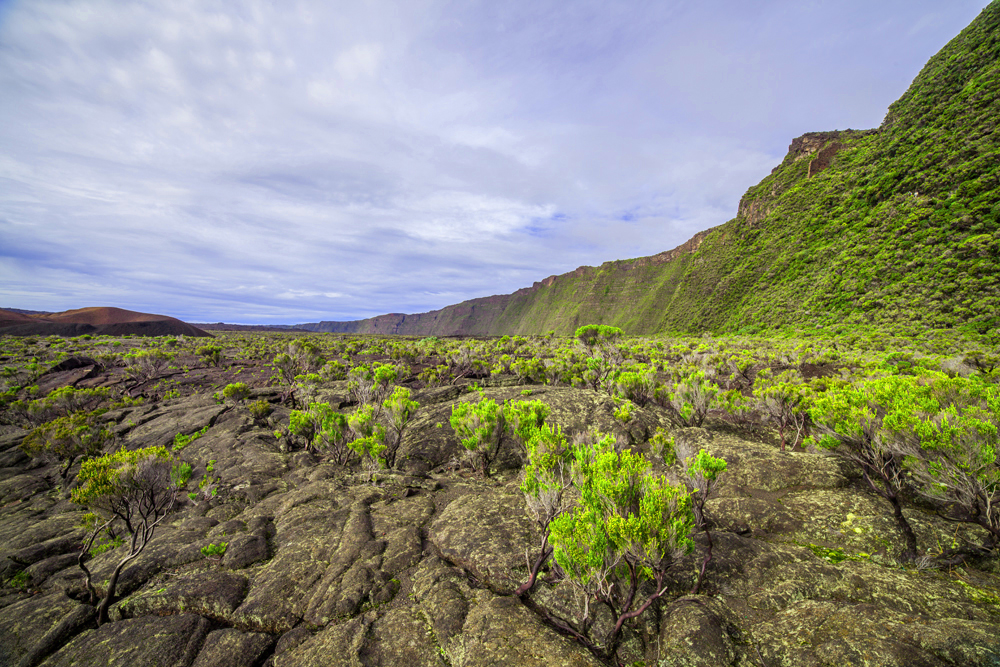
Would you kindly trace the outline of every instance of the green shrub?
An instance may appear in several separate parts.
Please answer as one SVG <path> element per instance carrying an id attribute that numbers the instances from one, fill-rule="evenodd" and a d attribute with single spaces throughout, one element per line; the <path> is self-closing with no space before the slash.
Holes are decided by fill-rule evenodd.
<path id="1" fill-rule="evenodd" d="M 520 445 L 519 453 L 524 461 L 528 461 L 528 443 L 542 426 L 550 411 L 550 407 L 540 400 L 532 401 L 517 401 L 506 404 L 503 409 L 503 414 L 506 427 L 511 433 L 516 443 Z"/>
<path id="2" fill-rule="evenodd" d="M 375 407 L 371 405 L 365 405 L 356 410 L 348 419 L 348 424 L 354 438 L 347 446 L 355 452 L 362 461 L 363 467 L 371 473 L 386 467 L 386 461 L 384 457 L 386 433 L 385 427 L 377 421 Z"/>
<path id="3" fill-rule="evenodd" d="M 918 553 L 915 533 L 902 511 L 901 496 L 906 480 L 899 456 L 894 452 L 888 439 L 882 437 L 883 421 L 893 406 L 908 404 L 907 394 L 915 387 L 913 378 L 902 376 L 890 376 L 858 385 L 830 389 L 817 396 L 809 413 L 821 436 L 810 441 L 859 466 L 868 490 L 889 502 L 895 521 L 904 535 L 906 543 L 902 556 L 904 560 L 911 560 Z"/>
<path id="4" fill-rule="evenodd" d="M 887 412 L 882 420 L 880 434 L 903 460 L 908 479 L 918 493 L 931 501 L 957 511 L 954 518 L 981 526 L 988 532 L 987 548 L 996 549 L 1000 544 L 1000 401 L 1000 387 L 984 383 L 977 378 L 951 378 L 941 373 L 930 373 L 915 381 L 904 382 L 893 387 L 893 393 L 881 408 Z M 887 377 L 867 384 L 876 388 L 893 381 Z"/>
<path id="5" fill-rule="evenodd" d="M 181 462 L 182 463 L 175 464 L 171 470 L 171 484 L 177 489 L 182 489 L 186 486 L 192 475 L 192 467 L 189 463 Z"/>
<path id="6" fill-rule="evenodd" d="M 623 371 L 613 377 L 611 388 L 613 394 L 633 402 L 640 406 L 645 406 L 652 402 L 655 397 L 657 388 L 661 384 L 657 381 L 654 371 L 647 369 L 640 369 L 636 371 Z"/>
<path id="7" fill-rule="evenodd" d="M 29 572 L 26 570 L 21 570 L 14 574 L 6 583 L 10 587 L 21 589 L 27 589 L 31 579 Z"/>
<path id="8" fill-rule="evenodd" d="M 402 441 L 403 434 L 413 414 L 419 407 L 419 403 L 411 399 L 411 393 L 408 388 L 396 386 L 383 403 L 382 417 L 387 427 L 384 443 L 386 447 L 383 453 L 386 465 L 390 468 L 394 467 L 399 447 Z"/>
<path id="9" fill-rule="evenodd" d="M 220 542 L 219 544 L 211 543 L 208 545 L 201 548 L 201 552 L 203 556 L 211 558 L 213 557 L 221 560 L 227 551 L 228 543 L 224 542 Z"/>
<path id="10" fill-rule="evenodd" d="M 294 410 L 290 412 L 289 419 L 289 433 L 298 436 L 304 440 L 306 448 L 311 448 L 320 422 L 322 419 L 322 413 L 326 410 L 331 410 L 329 405 L 321 403 L 314 403 L 306 410 Z"/>
<path id="11" fill-rule="evenodd" d="M 584 604 L 581 639 L 608 660 L 615 655 L 624 622 L 641 614 L 666 592 L 668 575 L 694 547 L 690 534 L 696 525 L 690 495 L 683 487 L 672 485 L 665 477 L 651 474 L 649 460 L 628 450 L 617 451 L 613 437 L 608 436 L 593 444 L 581 444 L 572 449 L 574 477 L 580 496 L 575 507 L 556 516 L 549 525 L 549 541 L 552 545 L 554 558 L 571 583 L 583 593 Z M 606 604 L 615 614 L 614 628 L 603 642 L 590 638 L 587 631 L 593 613 L 591 600 Z M 652 580 L 655 584 L 643 598 L 636 594 L 644 580 Z"/>
<path id="12" fill-rule="evenodd" d="M 711 455 L 704 449 L 700 449 L 695 456 L 685 456 L 684 461 L 687 486 L 690 494 L 695 521 L 695 528 L 706 533 L 706 545 L 705 554 L 692 594 L 698 593 L 708 565 L 712 558 L 713 543 L 709 529 L 709 523 L 705 515 L 705 506 L 711 492 L 715 486 L 719 476 L 727 469 L 727 462 Z"/>
<path id="13" fill-rule="evenodd" d="M 220 346 L 213 344 L 208 344 L 200 346 L 196 350 L 196 354 L 204 359 L 206 363 L 216 367 L 218 367 L 222 360 L 222 354 L 223 350 Z"/>
<path id="14" fill-rule="evenodd" d="M 704 370 L 689 369 L 676 369 L 672 384 L 659 390 L 657 397 L 660 403 L 669 410 L 674 421 L 681 426 L 701 426 L 719 391 L 718 387 L 710 381 Z"/>
<path id="15" fill-rule="evenodd" d="M 339 464 L 347 464 L 352 451 L 347 445 L 350 441 L 350 429 L 348 417 L 331 409 L 327 411 L 322 411 L 319 426 L 319 430 L 314 437 L 315 446 L 326 453 L 333 461 Z"/>
<path id="16" fill-rule="evenodd" d="M 482 395 L 477 403 L 461 402 L 453 406 L 450 422 L 466 452 L 466 457 L 474 472 L 478 472 L 487 477 L 490 465 L 498 454 L 504 428 L 503 412 L 497 402 Z"/>
<path id="17" fill-rule="evenodd" d="M 30 456 L 47 455 L 53 456 L 64 464 L 63 475 L 67 474 L 77 458 L 93 456 L 99 453 L 105 446 L 114 441 L 114 435 L 100 418 L 105 411 L 101 409 L 91 412 L 78 412 L 52 420 L 32 430 L 25 438 L 21 445 L 22 450 Z"/>
<path id="18" fill-rule="evenodd" d="M 91 411 L 97 408 L 101 402 L 109 398 L 110 391 L 107 387 L 78 389 L 71 386 L 67 386 L 52 391 L 46 397 L 24 403 L 18 402 L 13 409 L 22 411 L 32 424 L 38 425 L 69 414 L 74 412 Z"/>
<path id="19" fill-rule="evenodd" d="M 250 388 L 245 383 L 240 382 L 228 384 L 224 389 L 222 393 L 224 398 L 232 403 L 239 403 L 247 399 L 250 394 Z"/>
<path id="20" fill-rule="evenodd" d="M 192 442 L 198 439 L 206 434 L 210 427 L 207 425 L 200 430 L 188 435 L 185 435 L 181 433 L 176 434 L 174 438 L 174 443 L 172 448 L 172 452 L 179 453 Z"/>
<path id="21" fill-rule="evenodd" d="M 263 424 L 273 411 L 273 406 L 265 399 L 261 399 L 251 403 L 249 406 L 249 411 L 252 418 L 257 425 Z"/>
<path id="22" fill-rule="evenodd" d="M 532 357 L 520 357 L 510 365 L 510 369 L 522 383 L 539 383 L 544 380 L 546 368 L 543 362 L 539 359 Z"/>
<path id="23" fill-rule="evenodd" d="M 572 451 L 560 428 L 542 425 L 531 430 L 526 441 L 527 461 L 520 486 L 529 512 L 539 528 L 541 539 L 538 555 L 530 572 L 529 579 L 516 589 L 515 595 L 521 597 L 533 588 L 539 571 L 552 554 L 552 546 L 549 542 L 549 527 L 552 521 L 572 506 L 570 490 L 572 486 Z"/>
<path id="24" fill-rule="evenodd" d="M 89 551 L 98 536 L 114 530 L 115 534 L 131 536 L 123 542 L 129 546 L 113 571 L 107 585 L 105 595 L 98 610 L 98 623 L 102 624 L 108 620 L 108 608 L 115 595 L 117 581 L 122 569 L 139 555 L 153 538 L 155 530 L 174 505 L 176 489 L 171 483 L 172 457 L 164 447 L 150 447 L 131 451 L 125 450 L 84 461 L 77 477 L 78 486 L 71 492 L 71 501 L 87 507 L 94 516 L 96 526 L 92 530 L 83 551 Z M 92 599 L 96 596 L 90 580 L 90 573 L 81 560 L 77 562 L 86 575 L 86 585 Z"/>
<path id="25" fill-rule="evenodd" d="M 674 437 L 667 430 L 662 427 L 658 427 L 650 441 L 650 450 L 653 455 L 661 460 L 665 466 L 673 466 L 677 461 L 677 457 Z"/>
<path id="26" fill-rule="evenodd" d="M 143 382 L 154 378 L 167 367 L 173 355 L 158 349 L 150 349 L 148 350 L 139 350 L 131 352 L 122 356 L 128 375 L 139 382 Z"/>
<path id="27" fill-rule="evenodd" d="M 781 451 L 785 451 L 787 431 L 795 430 L 791 443 L 793 447 L 798 444 L 799 439 L 808 422 L 808 410 L 811 404 L 813 393 L 797 371 L 791 370 L 782 372 L 776 376 L 771 373 L 770 369 L 763 369 L 757 376 L 753 390 L 753 396 L 767 419 L 778 429 Z"/>

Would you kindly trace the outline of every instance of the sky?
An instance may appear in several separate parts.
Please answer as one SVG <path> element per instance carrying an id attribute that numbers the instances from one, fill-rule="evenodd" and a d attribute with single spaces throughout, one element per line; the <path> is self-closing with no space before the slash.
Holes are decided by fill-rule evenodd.
<path id="1" fill-rule="evenodd" d="M 503 294 L 581 266 L 659 253 L 735 216 L 740 196 L 782 160 L 792 139 L 806 132 L 876 127 L 930 57 L 974 19 L 988 0 L 558 0 L 297 0 L 263 1 L 0 0 L 0 307 L 50 311 L 105 305 L 169 315 L 191 322 L 291 323 L 359 319 L 389 312 L 420 313 L 480 296 Z"/>

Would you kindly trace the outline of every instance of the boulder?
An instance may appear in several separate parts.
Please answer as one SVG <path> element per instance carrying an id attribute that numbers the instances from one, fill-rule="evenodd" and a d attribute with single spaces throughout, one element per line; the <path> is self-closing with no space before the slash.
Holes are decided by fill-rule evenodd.
<path id="1" fill-rule="evenodd" d="M 16 665 L 37 646 L 41 643 L 44 637 L 57 626 L 80 605 L 61 592 L 32 596 L 0 609 L 0 665 Z"/>
<path id="2" fill-rule="evenodd" d="M 191 667 L 255 667 L 260 664 L 262 659 L 275 644 L 275 637 L 264 633 L 244 632 L 231 628 L 223 628 L 209 633 L 197 657 Z"/>
<path id="3" fill-rule="evenodd" d="M 194 614 L 179 614 L 167 616 L 147 616 L 105 624 L 95 630 L 88 630 L 77 636 L 42 663 L 46 667 L 70 667 L 74 665 L 106 665 L 110 667 L 131 667 L 137 665 L 148 667 L 172 667 L 176 665 L 188 665 L 193 662 L 210 628 L 210 621 Z"/>
<path id="4" fill-rule="evenodd" d="M 534 534 L 532 522 L 527 513 L 522 493 L 515 485 L 492 487 L 485 484 L 471 484 L 461 489 L 429 526 L 428 536 L 443 558 L 467 570 L 483 583 L 498 593 L 509 594 L 528 578 L 528 559 L 535 557 L 541 539 Z"/>

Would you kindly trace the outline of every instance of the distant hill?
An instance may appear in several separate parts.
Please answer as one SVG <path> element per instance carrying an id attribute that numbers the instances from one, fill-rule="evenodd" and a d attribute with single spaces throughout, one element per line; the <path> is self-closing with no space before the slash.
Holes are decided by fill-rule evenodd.
<path id="1" fill-rule="evenodd" d="M 56 313 L 36 313 L 25 311 L 0 310 L 0 334 L 22 336 L 76 336 L 85 334 L 98 335 L 184 336 L 199 337 L 209 337 L 209 333 L 175 318 L 166 316 L 132 311 L 110 307 L 89 307 Z"/>
<path id="2" fill-rule="evenodd" d="M 219 322 L 217 323 L 191 323 L 195 326 L 206 331 L 252 331 L 259 332 L 276 331 L 280 332 L 295 331 L 306 331 L 293 325 L 258 325 L 230 324 Z"/>
<path id="3" fill-rule="evenodd" d="M 634 334 L 666 332 L 733 332 L 793 326 L 905 325 L 918 330 L 957 328 L 979 335 L 1000 329 L 1000 152 L 997 124 L 1000 113 L 1000 2 L 993 2 L 963 31 L 930 60 L 876 130 L 810 133 L 793 140 L 782 163 L 742 197 L 735 219 L 700 233 L 675 250 L 637 259 L 615 261 L 548 278 L 511 294 L 474 299 L 417 315 L 389 314 L 352 322 L 323 322 L 296 325 L 314 331 L 421 335 L 567 333 L 584 323 L 612 324 Z"/>

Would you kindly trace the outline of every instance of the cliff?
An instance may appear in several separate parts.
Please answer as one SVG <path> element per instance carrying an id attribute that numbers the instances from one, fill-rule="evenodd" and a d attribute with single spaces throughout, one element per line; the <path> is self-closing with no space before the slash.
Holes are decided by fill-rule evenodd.
<path id="1" fill-rule="evenodd" d="M 353 322 L 323 322 L 299 326 L 315 331 L 421 335 L 488 335 L 569 332 L 582 323 L 617 325 L 633 335 L 666 332 L 726 332 L 795 326 L 907 325 L 915 329 L 960 328 L 981 335 L 1000 326 L 1000 147 L 995 126 L 1000 111 L 1000 7 L 995 1 L 969 26 L 928 62 L 901 99 L 892 105 L 879 129 L 809 133 L 793 140 L 782 163 L 741 198 L 735 219 L 700 233 L 676 249 L 648 257 L 610 262 L 550 277 L 515 293 L 475 299 L 417 315 L 391 314 Z"/>

